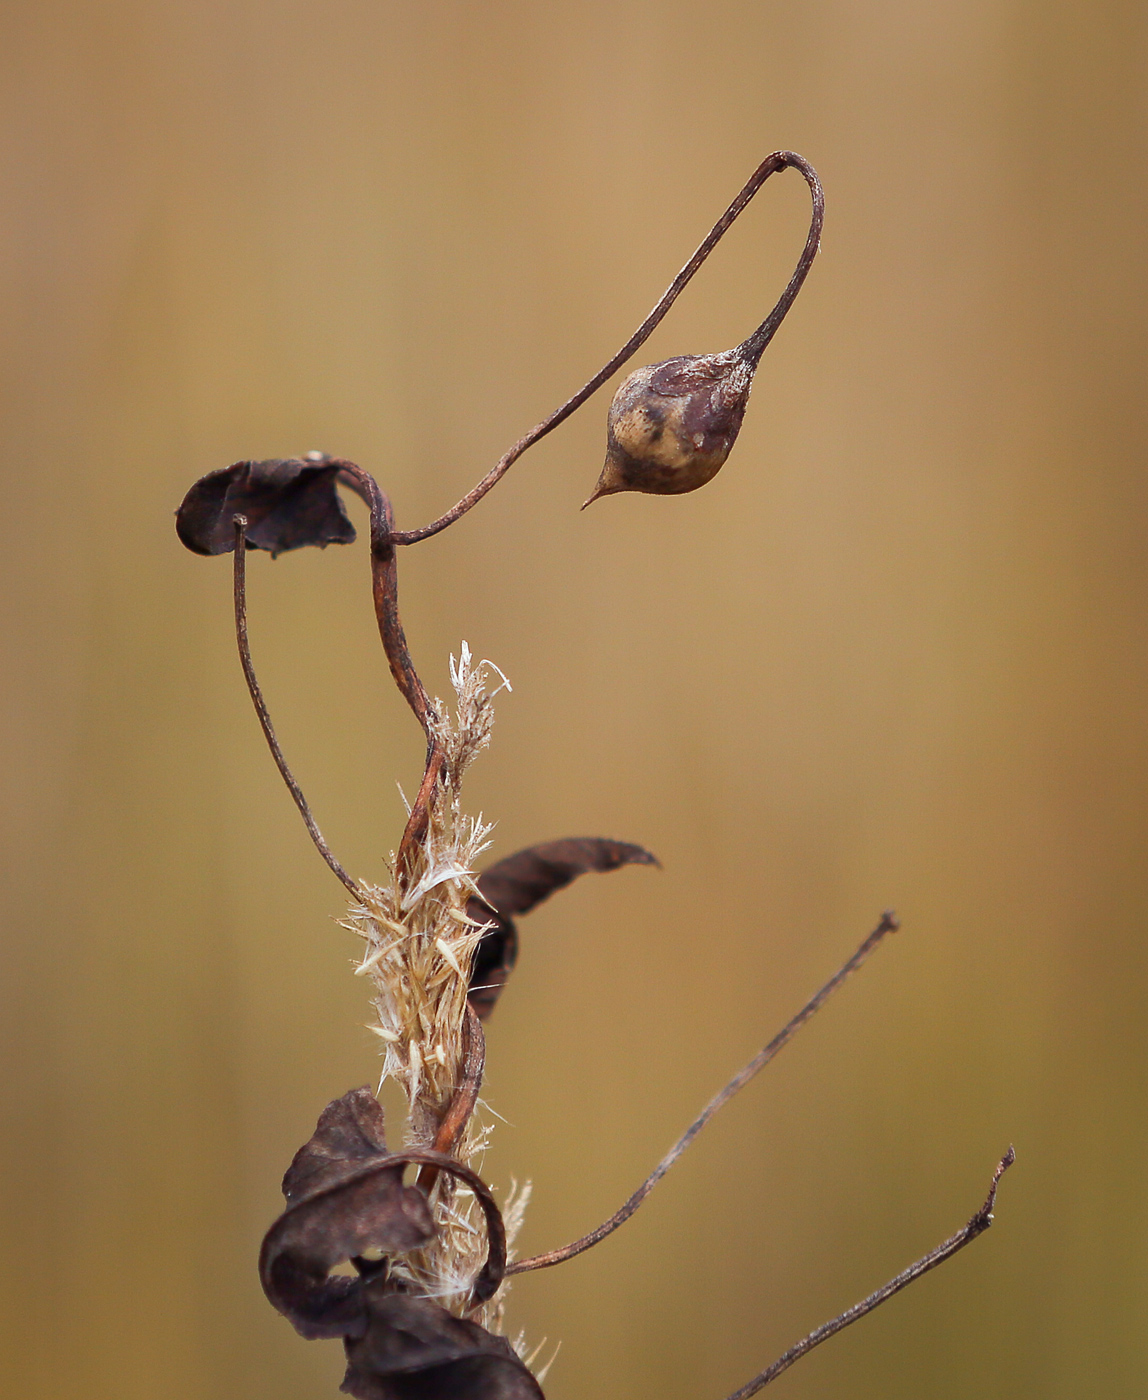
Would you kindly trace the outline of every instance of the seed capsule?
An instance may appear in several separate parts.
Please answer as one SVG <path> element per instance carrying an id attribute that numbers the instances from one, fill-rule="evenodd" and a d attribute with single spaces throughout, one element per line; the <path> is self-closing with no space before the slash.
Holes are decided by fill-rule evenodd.
<path id="1" fill-rule="evenodd" d="M 609 410 L 606 461 L 598 482 L 586 505 L 602 496 L 624 491 L 671 495 L 692 491 L 709 481 L 725 462 L 741 426 L 756 366 L 740 349 L 706 356 L 682 356 L 636 370 L 620 385 Z"/>

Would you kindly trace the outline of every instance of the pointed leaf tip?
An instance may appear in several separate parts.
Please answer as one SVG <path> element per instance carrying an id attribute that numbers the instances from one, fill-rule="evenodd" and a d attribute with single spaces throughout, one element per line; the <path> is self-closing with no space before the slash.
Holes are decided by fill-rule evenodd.
<path id="1" fill-rule="evenodd" d="M 656 856 L 639 845 L 602 838 L 567 838 L 526 848 L 501 860 L 482 872 L 477 879 L 478 895 L 468 902 L 468 915 L 474 922 L 492 924 L 480 941 L 472 964 L 469 1001 L 482 1021 L 489 1016 L 516 961 L 518 941 L 513 915 L 525 914 L 585 872 L 607 872 L 629 864 L 660 866 Z"/>

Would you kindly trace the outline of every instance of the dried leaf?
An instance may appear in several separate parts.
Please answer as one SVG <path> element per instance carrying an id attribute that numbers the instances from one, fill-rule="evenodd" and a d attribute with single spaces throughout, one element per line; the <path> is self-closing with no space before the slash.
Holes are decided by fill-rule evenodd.
<path id="1" fill-rule="evenodd" d="M 311 1139 L 296 1155 L 282 1183 L 288 1207 L 265 1235 L 260 1257 L 260 1275 L 267 1298 L 306 1338 L 361 1336 L 366 1325 L 362 1279 L 330 1274 L 333 1268 L 349 1259 L 365 1274 L 386 1280 L 388 1258 L 430 1243 L 436 1232 L 424 1190 L 403 1184 L 403 1170 L 410 1165 L 428 1166 L 452 1176 L 473 1191 L 485 1216 L 488 1240 L 487 1259 L 472 1285 L 473 1302 L 483 1302 L 495 1293 L 506 1271 L 506 1241 L 502 1218 L 490 1189 L 472 1169 L 439 1152 L 420 1148 L 388 1153 L 385 1140 L 383 1111 L 367 1087 L 351 1091 L 325 1108 Z M 362 1257 L 370 1250 L 383 1260 L 368 1265 Z"/>
<path id="2" fill-rule="evenodd" d="M 260 1277 L 269 1300 L 305 1337 L 337 1337 L 358 1330 L 363 1325 L 360 1279 L 330 1275 L 331 1268 L 374 1249 L 385 1255 L 404 1253 L 429 1242 L 436 1232 L 426 1199 L 420 1190 L 402 1185 L 407 1158 L 387 1153 L 383 1129 L 383 1111 L 367 1088 L 351 1091 L 324 1110 L 313 1137 L 296 1155 L 282 1183 L 289 1206 L 266 1234 L 260 1256 Z"/>
<path id="3" fill-rule="evenodd" d="M 177 534 L 184 545 L 196 553 L 214 555 L 230 552 L 234 547 L 234 517 L 241 514 L 247 518 L 247 546 L 269 551 L 273 555 L 302 546 L 353 543 L 356 534 L 335 486 L 341 464 L 317 456 L 312 459 L 275 459 L 257 462 L 243 461 L 204 476 L 189 490 L 176 514 Z"/>
<path id="4" fill-rule="evenodd" d="M 470 1003 L 482 1020 L 490 1014 L 517 958 L 517 931 L 512 916 L 526 913 L 582 874 L 591 871 L 605 872 L 630 864 L 658 865 L 657 858 L 641 846 L 602 838 L 567 838 L 522 849 L 482 872 L 477 881 L 479 896 L 468 901 L 468 914 L 473 920 L 495 923 L 479 943 L 472 965 Z"/>
<path id="5" fill-rule="evenodd" d="M 358 1400 L 544 1400 L 540 1386 L 506 1341 L 473 1322 L 454 1317 L 432 1301 L 389 1292 L 382 1280 L 365 1283 L 363 1291 L 367 1322 L 365 1333 L 345 1341 L 348 1367 L 341 1389 Z"/>

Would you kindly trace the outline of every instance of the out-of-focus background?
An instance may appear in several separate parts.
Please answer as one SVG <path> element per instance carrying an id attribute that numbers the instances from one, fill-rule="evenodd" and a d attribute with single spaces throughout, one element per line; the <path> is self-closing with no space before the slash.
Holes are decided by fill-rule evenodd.
<path id="1" fill-rule="evenodd" d="M 336 1393 L 340 1348 L 301 1341 L 261 1298 L 253 1265 L 285 1165 L 326 1101 L 378 1073 L 340 889 L 314 853 L 260 739 L 233 653 L 227 564 L 179 548 L 171 513 L 193 478 L 235 460 L 326 449 L 378 472 L 405 527 L 434 518 L 623 341 L 763 155 L 790 146 L 815 162 L 828 192 L 823 256 L 762 366 L 740 442 L 720 477 L 692 497 L 614 497 L 578 514 L 600 466 L 608 390 L 527 457 L 462 525 L 400 557 L 404 621 L 429 687 L 441 694 L 462 638 L 509 674 L 492 748 L 472 773 L 470 805 L 498 822 L 496 854 L 561 834 L 606 834 L 649 844 L 665 867 L 590 878 L 524 922 L 522 962 L 489 1028 L 487 1099 L 500 1114 L 487 1175 L 535 1182 L 523 1248 L 564 1243 L 616 1208 L 697 1109 L 895 905 L 905 929 L 708 1132 L 626 1228 L 586 1257 L 514 1284 L 510 1324 L 558 1353 L 551 1397 L 719 1397 L 966 1220 L 1010 1140 L 1018 1149 L 991 1235 L 782 1379 L 789 1397 L 1125 1397 L 1148 1391 L 1148 1054 L 1145 844 L 1145 9 L 1130 3 L 663 3 L 43 1 L 4 18 L 3 703 L 3 1393 L 20 1400 L 307 1400 Z M 419 771 L 420 734 L 389 681 L 374 634 L 363 545 L 251 562 L 252 643 L 282 740 L 331 842 L 352 872 L 378 877 Z M 758 322 L 788 276 L 808 222 L 805 185 L 791 172 L 770 181 L 641 357 L 728 348 Z"/>

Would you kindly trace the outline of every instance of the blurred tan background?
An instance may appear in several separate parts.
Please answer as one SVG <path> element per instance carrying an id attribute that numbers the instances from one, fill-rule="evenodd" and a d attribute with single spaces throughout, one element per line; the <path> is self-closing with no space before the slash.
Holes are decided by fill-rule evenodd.
<path id="1" fill-rule="evenodd" d="M 1008 1142 L 1018 1149 L 991 1235 L 777 1383 L 789 1397 L 1130 1397 L 1148 1394 L 1148 1056 L 1144 772 L 1146 11 L 1131 3 L 686 3 L 598 4 L 46 0 L 9 9 L 3 23 L 4 483 L 2 1094 L 4 1395 L 26 1400 L 305 1400 L 336 1394 L 339 1347 L 300 1341 L 262 1300 L 253 1265 L 285 1165 L 327 1100 L 378 1072 L 339 887 L 314 853 L 262 745 L 232 650 L 228 564 L 182 551 L 171 513 L 193 478 L 238 459 L 326 449 L 378 472 L 405 527 L 434 518 L 622 342 L 764 154 L 792 146 L 820 169 L 829 201 L 822 259 L 763 364 L 740 443 L 719 479 L 689 498 L 614 497 L 578 514 L 600 466 L 607 392 L 528 456 L 465 524 L 401 556 L 405 625 L 429 687 L 442 693 L 461 638 L 513 679 L 469 796 L 498 826 L 495 855 L 560 834 L 606 834 L 649 844 L 666 868 L 589 879 L 524 922 L 521 965 L 490 1026 L 487 1097 L 501 1115 L 487 1175 L 534 1180 L 525 1250 L 562 1244 L 614 1209 L 713 1090 L 779 1026 L 893 904 L 905 929 L 710 1131 L 626 1229 L 582 1259 L 515 1283 L 510 1323 L 562 1349 L 546 1387 L 553 1400 L 719 1397 L 966 1220 Z M 421 746 L 374 639 L 364 545 L 251 562 L 253 649 L 281 736 L 327 835 L 351 871 L 372 877 L 402 828 L 395 781 L 416 782 Z M 641 357 L 728 348 L 756 324 L 788 277 L 808 221 L 802 181 L 772 179 Z"/>

